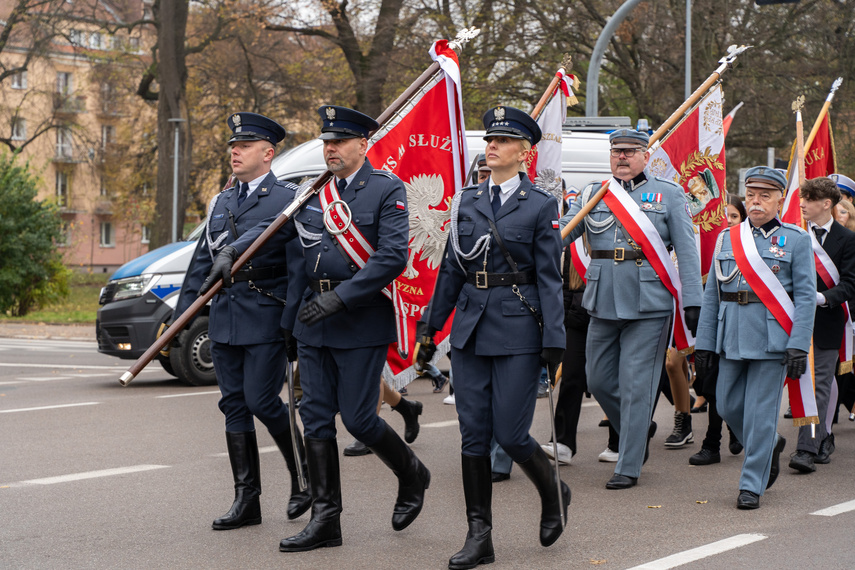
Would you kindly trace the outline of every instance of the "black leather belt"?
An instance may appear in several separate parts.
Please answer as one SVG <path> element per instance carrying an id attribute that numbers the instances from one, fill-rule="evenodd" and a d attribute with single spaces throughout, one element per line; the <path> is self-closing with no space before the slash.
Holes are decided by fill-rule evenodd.
<path id="1" fill-rule="evenodd" d="M 474 284 L 477 288 L 482 289 L 499 286 L 508 286 L 516 284 L 533 284 L 537 282 L 535 274 L 531 272 L 499 273 L 489 273 L 485 271 L 469 272 L 467 275 L 467 283 Z"/>
<path id="2" fill-rule="evenodd" d="M 331 291 L 339 285 L 345 281 L 332 280 L 327 279 L 323 280 L 309 280 L 309 288 L 314 292 L 320 293 L 325 292 Z"/>
<path id="3" fill-rule="evenodd" d="M 239 270 L 233 277 L 233 282 L 251 281 L 283 277 L 287 275 L 287 268 L 284 264 L 279 266 L 273 266 Z"/>
<path id="4" fill-rule="evenodd" d="M 750 303 L 762 303 L 761 299 L 753 291 L 743 290 L 735 292 L 721 292 L 721 301 L 730 302 L 735 302 L 742 305 Z M 789 294 L 789 295 L 792 300 L 792 294 Z"/>
<path id="5" fill-rule="evenodd" d="M 589 256 L 593 259 L 610 259 L 615 261 L 636 260 L 642 260 L 647 259 L 641 251 L 637 251 L 633 249 L 616 248 L 613 250 L 592 250 Z"/>

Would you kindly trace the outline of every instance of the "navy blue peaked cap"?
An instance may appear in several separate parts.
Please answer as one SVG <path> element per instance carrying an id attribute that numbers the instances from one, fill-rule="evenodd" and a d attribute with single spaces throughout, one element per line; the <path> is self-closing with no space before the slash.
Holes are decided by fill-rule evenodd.
<path id="1" fill-rule="evenodd" d="M 320 139 L 325 140 L 355 138 L 368 138 L 371 132 L 379 129 L 379 124 L 371 117 L 355 110 L 339 106 L 325 105 L 316 110 L 323 120 Z"/>
<path id="2" fill-rule="evenodd" d="M 233 134 L 228 143 L 239 141 L 264 140 L 269 142 L 275 146 L 277 144 L 286 137 L 286 132 L 284 128 L 275 121 L 265 116 L 259 114 L 248 112 L 239 112 L 231 115 L 228 119 L 228 125 Z"/>
<path id="3" fill-rule="evenodd" d="M 495 136 L 503 136 L 511 138 L 528 140 L 533 145 L 538 143 L 542 135 L 541 130 L 537 123 L 526 113 L 516 108 L 504 106 L 498 106 L 487 111 L 483 117 L 483 123 L 486 130 L 485 139 Z"/>

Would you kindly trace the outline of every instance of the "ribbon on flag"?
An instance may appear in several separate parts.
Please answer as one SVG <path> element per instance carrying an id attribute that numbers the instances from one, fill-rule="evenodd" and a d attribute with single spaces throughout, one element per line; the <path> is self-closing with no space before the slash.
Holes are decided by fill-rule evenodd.
<path id="1" fill-rule="evenodd" d="M 440 65 L 441 73 L 410 100 L 405 108 L 372 137 L 367 155 L 373 166 L 395 173 L 405 183 L 410 218 L 409 251 L 406 270 L 396 279 L 396 286 L 406 317 L 409 341 L 408 352 L 413 350 L 416 338 L 415 327 L 431 297 L 447 239 L 451 197 L 463 187 L 469 160 L 465 137 L 460 71 L 457 55 L 449 46 L 447 40 L 439 40 L 430 48 L 431 58 Z M 395 390 L 404 387 L 420 374 L 412 366 L 411 359 L 401 358 L 396 345 L 390 345 L 383 377 Z M 446 328 L 436 334 L 435 339 L 439 347 L 435 361 L 445 355 L 449 345 L 447 337 L 453 320 L 449 318 Z"/>

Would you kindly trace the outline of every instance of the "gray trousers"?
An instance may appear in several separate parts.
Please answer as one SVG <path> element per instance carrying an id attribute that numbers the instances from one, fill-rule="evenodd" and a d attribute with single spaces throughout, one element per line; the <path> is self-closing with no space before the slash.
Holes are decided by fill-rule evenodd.
<path id="1" fill-rule="evenodd" d="M 819 418 L 819 423 L 816 427 L 816 437 L 811 439 L 811 425 L 799 427 L 797 450 L 805 451 L 816 454 L 820 444 L 828 435 L 827 418 L 829 410 L 829 401 L 837 363 L 839 356 L 837 349 L 820 349 L 814 348 L 814 368 L 815 394 Z"/>
<path id="2" fill-rule="evenodd" d="M 671 317 L 665 317 L 635 320 L 609 320 L 592 317 L 589 325 L 586 347 L 586 373 L 590 390 L 604 410 L 611 424 L 620 435 L 619 460 L 615 467 L 614 473 L 637 478 L 640 474 L 647 443 L 647 436 L 670 333 Z"/>

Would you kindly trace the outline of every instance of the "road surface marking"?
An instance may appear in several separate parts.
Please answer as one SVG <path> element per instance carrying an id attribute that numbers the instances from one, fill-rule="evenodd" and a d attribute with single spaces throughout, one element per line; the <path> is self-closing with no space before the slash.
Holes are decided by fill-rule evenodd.
<path id="1" fill-rule="evenodd" d="M 128 368 L 124 366 L 88 365 L 49 364 L 26 363 L 0 363 L 0 367 L 27 368 L 40 368 L 63 369 L 86 370 L 101 370 L 122 371 Z"/>
<path id="2" fill-rule="evenodd" d="M 820 516 L 827 516 L 829 517 L 855 510 L 855 500 L 854 500 L 816 511 L 809 514 Z"/>
<path id="3" fill-rule="evenodd" d="M 156 396 L 155 398 L 161 399 L 166 398 L 172 398 L 190 396 L 204 395 L 221 394 L 220 390 L 214 390 L 212 391 L 197 392 L 187 393 L 175 394 Z"/>
<path id="4" fill-rule="evenodd" d="M 19 384 L 21 383 L 20 379 L 19 381 L 14 381 L 0 382 L 0 385 L 14 385 Z"/>
<path id="5" fill-rule="evenodd" d="M 133 466 L 78 473 L 66 475 L 44 478 L 21 481 L 21 484 L 34 485 L 47 485 L 88 479 L 118 475 L 140 472 L 170 467 L 165 465 L 137 465 Z"/>
<path id="6" fill-rule="evenodd" d="M 740 534 L 712 543 L 703 546 L 688 550 L 635 567 L 629 570 L 666 570 L 718 554 L 768 538 L 767 536 L 760 534 Z"/>
<path id="7" fill-rule="evenodd" d="M 448 420 L 450 421 L 432 422 L 434 423 L 421 424 L 421 428 L 437 428 L 455 426 L 459 424 L 458 420 Z"/>
<path id="8" fill-rule="evenodd" d="M 0 413 L 9 413 L 20 412 L 35 411 L 55 409 L 64 408 L 95 405 L 100 404 L 100 402 L 85 402 L 79 403 L 58 405 L 37 407 L 25 408 L 6 410 L 0 410 Z"/>
<path id="9" fill-rule="evenodd" d="M 19 380 L 27 381 L 32 382 L 41 382 L 59 380 L 67 380 L 72 378 L 69 376 L 52 376 L 48 377 L 19 377 Z"/>

